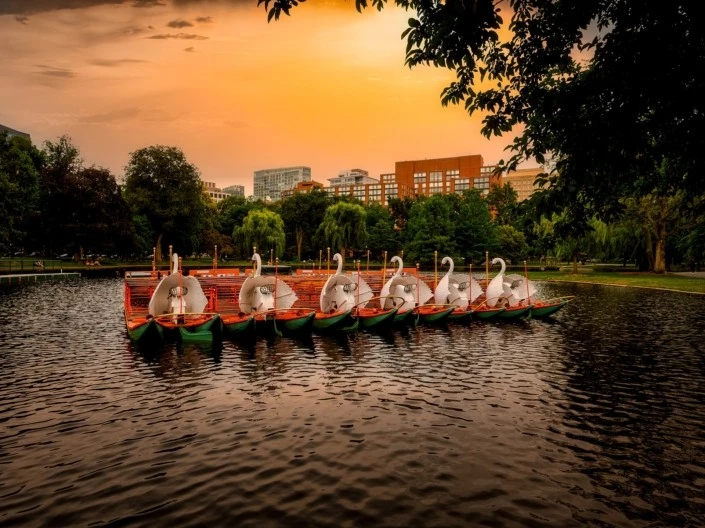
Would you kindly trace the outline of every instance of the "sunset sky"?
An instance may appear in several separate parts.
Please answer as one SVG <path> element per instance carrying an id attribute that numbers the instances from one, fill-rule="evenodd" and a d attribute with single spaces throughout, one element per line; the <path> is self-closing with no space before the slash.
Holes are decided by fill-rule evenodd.
<path id="1" fill-rule="evenodd" d="M 294 10 L 291 16 L 267 23 L 266 11 L 253 0 L 0 0 L 0 47 L 3 51 L 0 72 L 0 124 L 30 133 L 36 146 L 67 133 L 80 151 L 85 164 L 104 166 L 120 177 L 132 151 L 152 145 L 178 146 L 201 172 L 202 179 L 222 186 L 242 184 L 250 195 L 254 170 L 302 165 L 312 168 L 312 178 L 325 184 L 341 170 L 361 167 L 375 177 L 394 170 L 394 161 L 481 154 L 488 165 L 506 157 L 503 149 L 510 139 L 486 140 L 480 133 L 480 115 L 470 118 L 461 106 L 442 107 L 439 93 L 454 77 L 451 71 L 429 67 L 404 67 L 405 42 L 400 39 L 410 14 L 397 8 L 357 13 L 353 0 L 308 1 Z"/>

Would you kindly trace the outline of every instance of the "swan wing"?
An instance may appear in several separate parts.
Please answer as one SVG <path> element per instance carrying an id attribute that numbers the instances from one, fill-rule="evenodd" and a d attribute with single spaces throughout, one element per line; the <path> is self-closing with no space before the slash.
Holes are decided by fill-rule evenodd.
<path id="1" fill-rule="evenodd" d="M 355 272 L 352 274 L 353 282 L 357 287 L 356 296 L 356 300 L 355 304 L 360 304 L 362 308 L 373 298 L 374 294 L 371 287 L 368 284 L 362 277 L 362 276 Z"/>

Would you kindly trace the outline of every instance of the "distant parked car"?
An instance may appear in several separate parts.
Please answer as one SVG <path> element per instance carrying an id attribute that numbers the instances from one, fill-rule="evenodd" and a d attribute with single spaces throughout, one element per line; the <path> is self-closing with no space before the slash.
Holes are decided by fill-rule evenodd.
<path id="1" fill-rule="evenodd" d="M 60 254 L 58 258 L 61 260 L 71 260 L 72 258 L 72 256 L 71 255 L 67 253 Z"/>

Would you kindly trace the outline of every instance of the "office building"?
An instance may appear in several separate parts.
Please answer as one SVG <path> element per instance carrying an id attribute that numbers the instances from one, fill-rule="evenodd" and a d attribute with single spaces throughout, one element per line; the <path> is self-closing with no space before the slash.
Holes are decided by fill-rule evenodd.
<path id="1" fill-rule="evenodd" d="M 520 202 L 529 198 L 538 187 L 534 183 L 537 176 L 545 170 L 541 167 L 535 167 L 537 168 L 519 169 L 503 174 L 502 179 L 502 185 L 508 182 L 517 193 L 517 201 Z"/>
<path id="2" fill-rule="evenodd" d="M 482 155 L 469 155 L 457 157 L 406 161 L 396 162 L 395 167 L 396 180 L 398 184 L 412 187 L 416 196 L 428 196 L 436 194 L 462 194 L 463 191 L 471 189 L 480 189 L 483 195 L 487 194 L 491 186 L 500 184 L 500 176 L 494 173 L 495 166 L 484 166 Z"/>
<path id="3" fill-rule="evenodd" d="M 301 166 L 271 169 L 255 171 L 253 179 L 254 198 L 266 201 L 275 201 L 281 199 L 281 191 L 292 189 L 300 182 L 311 181 L 311 171 L 310 167 Z"/>
<path id="4" fill-rule="evenodd" d="M 297 183 L 293 189 L 287 189 L 281 191 L 281 198 L 284 199 L 288 198 L 296 194 L 302 193 L 305 194 L 310 192 L 316 189 L 322 190 L 324 187 L 322 183 L 318 182 L 311 180 L 313 181 L 305 181 Z"/>
<path id="5" fill-rule="evenodd" d="M 240 196 L 244 197 L 245 195 L 245 189 L 244 185 L 233 185 L 222 188 L 222 191 L 231 195 Z"/>

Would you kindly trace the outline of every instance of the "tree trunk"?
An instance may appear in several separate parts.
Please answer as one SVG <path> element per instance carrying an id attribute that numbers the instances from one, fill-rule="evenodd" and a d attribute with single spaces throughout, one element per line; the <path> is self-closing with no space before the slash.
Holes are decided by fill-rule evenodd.
<path id="1" fill-rule="evenodd" d="M 161 246 L 163 234 L 161 232 L 158 236 L 155 247 L 155 254 L 154 258 L 156 263 L 160 263 L 162 261 L 162 257 Z"/>
<path id="2" fill-rule="evenodd" d="M 297 247 L 297 258 L 300 263 L 301 261 L 301 257 L 304 234 L 303 227 L 297 226 L 295 230 L 296 243 Z"/>
<path id="3" fill-rule="evenodd" d="M 653 272 L 661 274 L 666 272 L 666 240 L 665 229 L 661 229 L 659 233 L 658 239 L 656 243 L 656 246 L 654 258 L 654 263 Z"/>
<path id="4" fill-rule="evenodd" d="M 577 275 L 578 273 L 578 255 L 579 254 L 575 253 L 573 255 L 573 268 L 572 273 L 573 275 Z"/>

